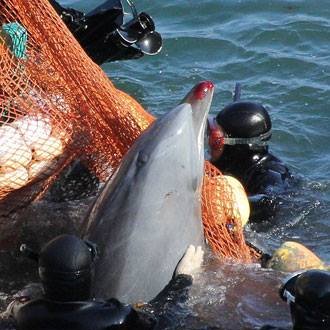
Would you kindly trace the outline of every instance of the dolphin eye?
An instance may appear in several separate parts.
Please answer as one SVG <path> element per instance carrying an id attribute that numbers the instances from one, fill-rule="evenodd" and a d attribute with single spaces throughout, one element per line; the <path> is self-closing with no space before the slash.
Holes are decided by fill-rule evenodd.
<path id="1" fill-rule="evenodd" d="M 141 167 L 148 162 L 149 159 L 149 155 L 146 154 L 142 152 L 139 152 L 139 154 L 137 158 L 136 166 L 139 167 Z"/>

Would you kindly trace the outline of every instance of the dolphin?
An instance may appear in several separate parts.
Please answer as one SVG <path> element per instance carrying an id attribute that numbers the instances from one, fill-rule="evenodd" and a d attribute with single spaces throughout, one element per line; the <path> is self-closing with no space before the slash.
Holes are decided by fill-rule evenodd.
<path id="1" fill-rule="evenodd" d="M 95 297 L 116 298 L 125 303 L 151 300 L 164 288 L 171 278 L 178 262 L 183 255 L 189 244 L 204 245 L 203 230 L 201 216 L 201 187 L 203 175 L 204 155 L 204 135 L 205 125 L 213 94 L 214 86 L 212 82 L 206 81 L 196 85 L 178 106 L 157 120 L 137 139 L 123 159 L 118 169 L 111 179 L 107 182 L 84 220 L 81 233 L 84 238 L 97 244 L 100 251 L 96 264 L 93 286 Z"/>

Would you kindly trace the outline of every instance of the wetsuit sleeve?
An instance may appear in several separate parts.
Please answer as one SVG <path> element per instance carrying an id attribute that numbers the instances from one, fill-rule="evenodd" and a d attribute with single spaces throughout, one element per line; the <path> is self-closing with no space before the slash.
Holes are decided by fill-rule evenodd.
<path id="1" fill-rule="evenodd" d="M 175 305 L 180 302 L 184 302 L 187 301 L 189 288 L 192 284 L 193 280 L 191 276 L 185 274 L 181 274 L 172 278 L 170 282 L 166 286 L 154 299 L 149 302 L 155 308 L 164 306 L 166 303 L 170 302 Z"/>
<path id="2" fill-rule="evenodd" d="M 150 330 L 154 329 L 154 328 L 157 323 L 157 319 L 150 313 L 145 312 L 141 310 L 137 310 L 133 309 L 129 316 L 125 321 L 122 329 L 146 330 Z M 117 328 L 120 329 L 122 328 Z"/>
<path id="3" fill-rule="evenodd" d="M 59 3 L 54 0 L 49 0 L 50 3 L 67 26 L 71 32 L 75 35 L 76 32 L 84 29 L 85 23 L 85 18 L 84 20 L 85 15 L 83 12 L 76 10 L 72 8 L 66 8 L 62 7 Z"/>
<path id="4" fill-rule="evenodd" d="M 54 0 L 49 0 L 50 3 L 59 15 L 61 15 L 61 12 L 65 10 L 64 9 L 59 3 Z"/>
<path id="5" fill-rule="evenodd" d="M 266 220 L 270 220 L 277 212 L 281 199 L 281 195 L 288 187 L 292 177 L 288 169 L 280 160 L 270 154 L 261 165 L 255 166 L 250 170 L 249 177 L 247 184 L 247 189 L 250 193 L 249 200 L 251 208 L 251 214 L 250 218 L 251 222 L 263 222 Z"/>
<path id="6" fill-rule="evenodd" d="M 175 323 L 177 313 L 180 313 L 180 310 L 185 308 L 184 304 L 180 304 L 180 302 L 185 302 L 188 297 L 188 290 L 192 283 L 192 277 L 188 275 L 180 274 L 172 279 L 160 293 L 152 300 L 147 304 L 142 305 L 144 306 L 135 306 L 139 312 L 141 310 L 147 313 L 147 315 L 155 315 L 157 318 L 157 324 L 156 328 L 159 329 L 170 328 L 173 322 Z"/>
<path id="7" fill-rule="evenodd" d="M 293 178 L 289 170 L 279 159 L 269 153 L 267 156 L 263 158 L 260 162 L 252 166 L 247 172 L 246 177 L 247 175 L 246 183 L 247 189 L 251 195 L 263 194 L 270 195 L 274 195 L 278 194 L 282 192 L 288 187 L 290 179 Z"/>
<path id="8" fill-rule="evenodd" d="M 72 8 L 64 8 L 59 3 L 54 0 L 49 0 L 51 4 L 61 18 L 82 47 L 91 58 L 95 62 L 100 65 L 108 61 L 135 59 L 142 57 L 143 55 L 142 51 L 135 47 L 127 47 L 120 44 L 120 42 L 116 42 L 109 37 L 113 31 L 123 23 L 123 9 L 120 1 L 114 2 L 108 0 L 102 5 L 91 12 L 86 14 Z"/>
<path id="9" fill-rule="evenodd" d="M 256 223 L 263 222 L 266 220 L 270 221 L 275 214 L 276 214 L 279 204 L 278 197 L 275 195 L 258 194 L 258 195 L 249 196 L 248 198 L 250 205 L 250 221 Z"/>

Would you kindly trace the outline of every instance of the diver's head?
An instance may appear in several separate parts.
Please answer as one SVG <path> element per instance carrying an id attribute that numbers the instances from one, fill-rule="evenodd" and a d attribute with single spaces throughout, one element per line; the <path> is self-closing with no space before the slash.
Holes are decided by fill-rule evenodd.
<path id="1" fill-rule="evenodd" d="M 84 300 L 90 298 L 91 294 L 91 285 L 94 269 L 94 260 L 96 256 L 96 247 L 92 244 L 77 237 L 72 235 L 62 235 L 55 238 L 46 244 L 41 251 L 39 257 L 39 273 L 44 289 L 46 298 L 58 301 L 69 301 Z"/>
<path id="2" fill-rule="evenodd" d="M 223 108 L 214 119 L 209 119 L 209 141 L 211 152 L 211 161 L 216 162 L 222 155 L 229 154 L 234 158 L 236 154 L 240 156 L 245 153 L 251 151 L 256 151 L 263 152 L 267 151 L 267 142 L 271 136 L 271 119 L 266 109 L 261 104 L 252 102 L 245 102 L 241 101 L 232 103 Z"/>
<path id="3" fill-rule="evenodd" d="M 290 304 L 291 314 L 292 320 L 294 325 L 294 329 L 330 329 L 330 274 L 328 271 L 318 270 L 309 270 L 294 275 L 286 281 L 280 290 L 280 294 L 281 298 Z"/>

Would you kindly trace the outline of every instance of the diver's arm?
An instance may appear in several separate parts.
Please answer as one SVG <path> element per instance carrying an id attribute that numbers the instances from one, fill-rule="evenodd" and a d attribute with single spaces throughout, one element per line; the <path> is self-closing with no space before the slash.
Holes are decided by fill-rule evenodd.
<path id="1" fill-rule="evenodd" d="M 131 46 L 125 46 L 120 43 L 115 41 L 111 36 L 113 32 L 122 24 L 124 12 L 120 1 L 112 1 L 108 0 L 91 12 L 86 14 L 75 9 L 62 7 L 59 3 L 54 0 L 49 0 L 53 7 L 82 47 L 91 58 L 95 62 L 100 65 L 106 62 L 120 60 L 136 59 L 141 57 L 144 55 L 139 48 Z"/>
<path id="2" fill-rule="evenodd" d="M 75 35 L 76 32 L 82 30 L 80 29 L 84 29 L 85 23 L 85 18 L 84 20 L 85 15 L 83 12 L 76 10 L 72 8 L 65 8 L 60 5 L 57 1 L 53 0 L 49 0 L 50 3 L 56 11 L 59 16 L 60 16 L 71 32 Z"/>
<path id="3" fill-rule="evenodd" d="M 247 189 L 250 193 L 249 200 L 251 212 L 250 221 L 256 223 L 262 223 L 266 221 L 270 222 L 277 212 L 281 200 L 280 195 L 287 189 L 291 177 L 292 177 L 288 169 L 279 161 L 270 161 L 259 168 L 256 168 L 252 175 L 250 173 L 250 178 L 247 184 Z"/>
<path id="4" fill-rule="evenodd" d="M 59 3 L 54 0 L 49 0 L 49 2 L 60 16 L 62 14 L 60 13 L 66 9 L 59 4 Z"/>
<path id="5" fill-rule="evenodd" d="M 181 308 L 179 302 L 185 302 L 188 298 L 189 288 L 193 282 L 193 277 L 196 270 L 200 268 L 203 256 L 203 252 L 200 246 L 197 249 L 191 245 L 177 266 L 172 279 L 168 284 L 149 304 L 147 308 L 151 309 L 152 313 L 158 316 L 157 318 L 158 328 L 164 328 L 169 326 L 173 320 L 173 313 L 175 313 Z"/>
<path id="6" fill-rule="evenodd" d="M 181 274 L 172 278 L 171 280 L 165 287 L 154 299 L 150 301 L 150 305 L 155 309 L 162 309 L 165 304 L 169 302 L 173 303 L 174 305 L 180 301 L 182 302 L 187 301 L 189 288 L 193 284 L 193 279 L 191 275 Z"/>
<path id="7" fill-rule="evenodd" d="M 257 194 L 248 197 L 249 202 L 250 206 L 250 221 L 254 223 L 262 223 L 266 221 L 270 221 L 272 218 L 276 213 L 278 205 L 278 201 L 277 197 L 273 195 L 261 194 Z"/>
<path id="8" fill-rule="evenodd" d="M 288 167 L 283 164 L 281 160 L 271 154 L 267 154 L 267 155 L 254 165 L 247 171 L 246 184 L 247 191 L 252 195 L 262 194 L 271 195 L 278 194 L 284 191 L 289 185 L 293 177 L 288 168 Z"/>
<path id="9" fill-rule="evenodd" d="M 189 286 L 192 284 L 193 276 L 196 271 L 200 266 L 203 258 L 203 250 L 199 246 L 196 250 L 194 246 L 190 246 L 176 268 L 173 278 L 165 288 L 148 304 L 136 304 L 131 307 L 127 305 L 124 305 L 115 299 L 108 300 L 108 303 L 114 304 L 118 306 L 118 310 L 130 308 L 130 312 L 126 314 L 123 322 L 118 327 L 118 329 L 150 330 L 154 328 L 156 324 L 160 325 L 166 321 L 161 311 L 168 308 L 170 306 L 175 306 L 177 302 L 186 300 Z"/>
<path id="10" fill-rule="evenodd" d="M 160 308 L 170 301 L 174 304 L 180 301 L 185 301 L 188 296 L 188 290 L 193 282 L 193 278 L 196 273 L 200 268 L 203 258 L 204 252 L 200 246 L 196 248 L 194 246 L 190 245 L 182 258 L 179 262 L 176 268 L 172 279 L 166 286 L 150 303 L 154 307 L 160 307 Z"/>

